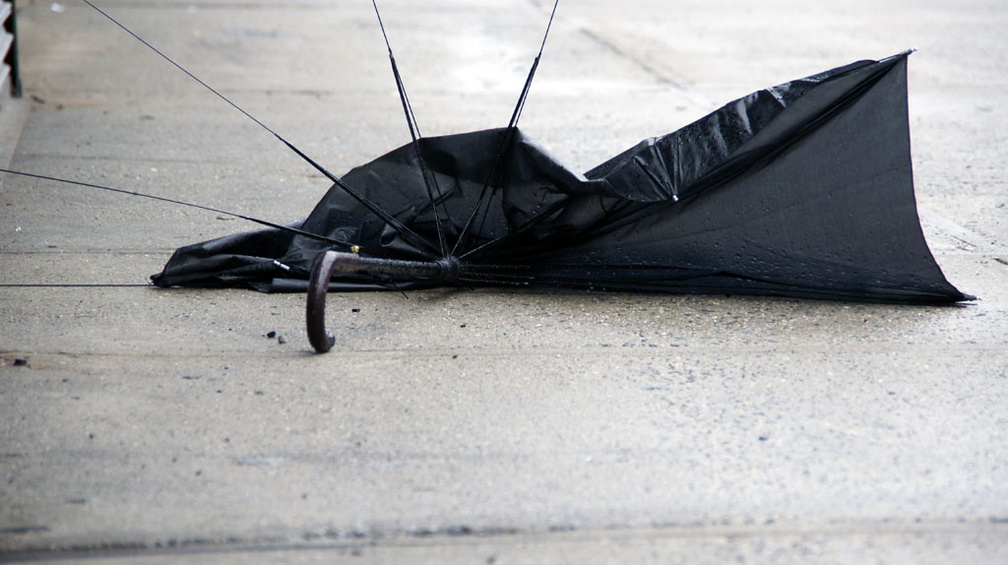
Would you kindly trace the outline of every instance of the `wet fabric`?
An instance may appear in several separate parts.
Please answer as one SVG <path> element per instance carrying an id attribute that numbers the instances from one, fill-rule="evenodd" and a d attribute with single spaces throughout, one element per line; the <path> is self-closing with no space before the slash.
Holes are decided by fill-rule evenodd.
<path id="1" fill-rule="evenodd" d="M 569 169 L 520 131 L 500 129 L 421 139 L 348 172 L 341 180 L 406 226 L 417 238 L 394 227 L 335 185 L 305 220 L 290 225 L 359 246 L 362 256 L 430 261 L 450 254 L 460 260 L 459 276 L 450 282 L 380 278 L 362 273 L 334 278 L 331 289 L 349 290 L 453 284 L 514 284 L 626 291 L 764 294 L 833 299 L 932 303 L 950 303 L 969 298 L 948 283 L 927 246 L 917 217 L 910 152 L 906 75 L 907 52 L 881 61 L 863 61 L 752 93 L 671 134 L 648 139 L 583 174 Z M 152 281 L 159 286 L 246 286 L 268 291 L 303 290 L 313 262 L 328 244 L 271 228 L 195 244 L 179 249 Z M 435 218 L 428 186 L 437 201 Z M 426 184 L 421 159 L 430 175 Z"/>

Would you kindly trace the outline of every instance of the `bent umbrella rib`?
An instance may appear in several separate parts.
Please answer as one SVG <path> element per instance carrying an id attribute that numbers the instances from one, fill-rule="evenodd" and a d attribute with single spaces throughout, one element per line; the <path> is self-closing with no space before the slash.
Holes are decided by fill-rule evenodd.
<path id="1" fill-rule="evenodd" d="M 280 141 L 310 165 L 325 176 L 370 211 L 387 223 L 401 235 L 415 245 L 425 249 L 429 255 L 434 255 L 432 247 L 429 243 L 375 203 L 368 199 L 348 185 L 338 177 L 330 172 L 268 126 L 182 66 L 120 22 L 88 0 L 81 0 L 86 4 L 192 79 L 245 116 Z"/>

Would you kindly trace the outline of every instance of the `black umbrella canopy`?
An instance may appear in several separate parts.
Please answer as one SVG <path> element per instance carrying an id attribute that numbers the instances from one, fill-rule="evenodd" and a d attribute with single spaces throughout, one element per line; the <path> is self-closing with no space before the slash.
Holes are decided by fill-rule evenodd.
<path id="1" fill-rule="evenodd" d="M 673 133 L 644 141 L 583 174 L 569 169 L 517 129 L 507 128 L 420 139 L 346 173 L 296 228 L 342 242 L 365 263 L 333 277 L 329 289 L 367 289 L 455 284 L 515 284 L 634 291 L 765 294 L 829 299 L 922 303 L 950 303 L 970 299 L 947 282 L 926 245 L 916 211 L 910 153 L 906 76 L 907 52 L 879 61 L 862 61 L 750 94 Z M 269 291 L 305 289 L 311 267 L 332 244 L 271 228 L 180 248 L 153 281 L 158 286 L 246 286 Z M 415 261 L 442 265 L 441 270 L 382 268 L 382 261 Z"/>

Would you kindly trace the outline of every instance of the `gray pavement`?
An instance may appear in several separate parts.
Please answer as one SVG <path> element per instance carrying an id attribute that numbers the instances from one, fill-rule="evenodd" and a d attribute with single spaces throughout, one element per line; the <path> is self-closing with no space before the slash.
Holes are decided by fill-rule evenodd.
<path id="1" fill-rule="evenodd" d="M 303 329 L 303 295 L 152 289 L 145 282 L 179 245 L 252 228 L 238 220 L 131 197 L 7 176 L 0 188 L 0 561 L 283 563 L 315 562 L 1008 563 L 1008 226 L 1006 222 L 1008 146 L 1008 4 L 992 1 L 717 2 L 633 0 L 616 4 L 599 0 L 562 3 L 522 120 L 523 130 L 583 170 L 646 137 L 668 132 L 749 91 L 856 60 L 919 49 L 910 59 L 911 119 L 919 207 L 925 234 L 951 282 L 981 300 L 950 309 L 772 299 L 479 289 L 332 295 L 328 302 L 338 350 L 312 356 Z M 22 2 L 19 24 L 27 99 L 0 104 L 0 157 L 17 169 L 159 194 L 283 222 L 305 215 L 329 185 L 271 138 L 84 5 Z M 102 7 L 336 172 L 368 160 L 408 140 L 370 2 L 105 1 Z M 398 2 L 381 2 L 387 30 L 426 136 L 505 125 L 551 8 L 544 0 Z"/>

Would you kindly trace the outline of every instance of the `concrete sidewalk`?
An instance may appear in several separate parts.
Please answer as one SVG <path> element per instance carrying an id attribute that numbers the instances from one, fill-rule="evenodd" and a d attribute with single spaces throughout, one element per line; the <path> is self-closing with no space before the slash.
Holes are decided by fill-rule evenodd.
<path id="1" fill-rule="evenodd" d="M 671 131 L 752 90 L 864 58 L 881 58 L 909 48 L 913 148 L 920 215 L 930 245 L 951 282 L 982 300 L 950 309 L 757 298 L 608 294 L 487 289 L 332 295 L 328 301 L 338 352 L 312 356 L 303 328 L 303 295 L 152 289 L 146 283 L 178 246 L 254 227 L 227 217 L 104 192 L 5 175 L 0 194 L 0 561 L 179 562 L 651 562 L 1008 563 L 1008 226 L 1006 222 L 1008 146 L 1008 7 L 999 2 L 854 1 L 838 6 L 779 0 L 763 3 L 635 0 L 618 5 L 600 0 L 561 4 L 522 122 L 523 129 L 577 168 L 586 169 L 644 138 Z M 19 26 L 28 118 L 12 155 L 10 168 L 162 195 L 281 222 L 304 216 L 330 185 L 264 133 L 84 4 L 20 3 Z M 99 5 L 336 173 L 369 160 L 409 140 L 370 2 L 104 1 Z M 379 4 L 423 133 L 435 135 L 506 125 L 552 6 L 536 0 L 398 2 Z"/>

